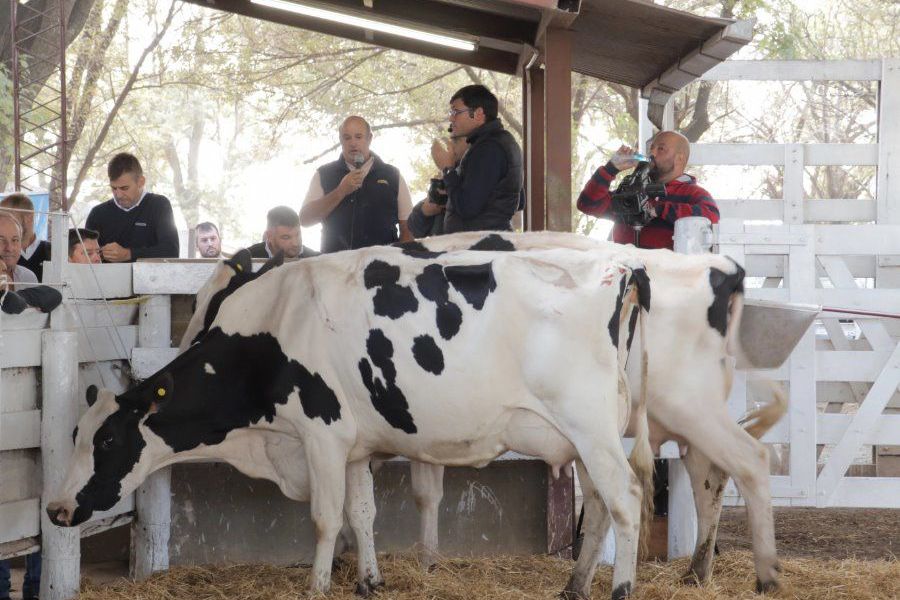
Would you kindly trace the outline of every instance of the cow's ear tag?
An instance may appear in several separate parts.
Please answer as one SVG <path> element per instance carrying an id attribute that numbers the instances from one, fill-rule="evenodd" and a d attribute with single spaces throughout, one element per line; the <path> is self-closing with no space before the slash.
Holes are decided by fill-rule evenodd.
<path id="1" fill-rule="evenodd" d="M 161 387 L 157 389 L 157 396 L 161 398 L 165 396 L 166 394 L 166 390 L 163 388 Z"/>
<path id="2" fill-rule="evenodd" d="M 242 272 L 243 270 L 243 266 L 240 264 L 234 264 L 235 267 L 238 272 Z"/>

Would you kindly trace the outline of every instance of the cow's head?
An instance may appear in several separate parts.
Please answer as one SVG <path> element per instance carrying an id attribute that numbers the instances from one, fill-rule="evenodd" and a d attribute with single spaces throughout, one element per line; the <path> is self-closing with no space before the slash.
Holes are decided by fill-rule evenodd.
<path id="1" fill-rule="evenodd" d="M 192 317 L 179 344 L 179 351 L 183 352 L 205 334 L 214 320 L 223 301 L 237 289 L 283 263 L 284 255 L 280 252 L 270 259 L 256 272 L 252 272 L 252 260 L 248 250 L 242 248 L 229 259 L 220 262 L 210 278 L 197 293 Z"/>
<path id="2" fill-rule="evenodd" d="M 174 393 L 174 380 L 168 372 L 161 372 L 134 389 L 117 396 L 109 390 L 99 390 L 93 385 L 86 390 L 89 409 L 83 416 L 73 434 L 75 448 L 68 473 L 57 499 L 48 504 L 47 511 L 52 522 L 61 526 L 76 526 L 90 518 L 93 512 L 109 509 L 143 482 L 146 477 L 174 452 L 144 425 L 146 420 L 168 402 Z"/>

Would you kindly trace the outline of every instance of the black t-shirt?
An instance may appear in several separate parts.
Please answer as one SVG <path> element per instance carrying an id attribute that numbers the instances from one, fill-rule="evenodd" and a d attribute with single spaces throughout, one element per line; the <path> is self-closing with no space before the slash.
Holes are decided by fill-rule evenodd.
<path id="1" fill-rule="evenodd" d="M 88 216 L 85 227 L 99 232 L 99 242 L 101 246 L 114 242 L 131 250 L 132 261 L 142 258 L 177 258 L 179 254 L 179 241 L 171 205 L 167 198 L 158 194 L 146 193 L 138 206 L 129 211 L 122 210 L 112 199 L 93 208 Z"/>
<path id="2" fill-rule="evenodd" d="M 42 276 L 43 262 L 51 260 L 51 244 L 47 241 L 41 240 L 31 257 L 26 259 L 24 255 L 20 255 L 19 259 L 17 264 L 31 270 L 36 276 L 39 282 L 42 281 Z"/>

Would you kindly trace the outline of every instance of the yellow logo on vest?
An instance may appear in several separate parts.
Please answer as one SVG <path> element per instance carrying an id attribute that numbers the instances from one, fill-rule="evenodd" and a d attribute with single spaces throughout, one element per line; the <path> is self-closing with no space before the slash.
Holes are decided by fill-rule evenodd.
<path id="1" fill-rule="evenodd" d="M 389 185 L 388 181 L 384 179 L 380 179 L 376 181 L 379 184 Z"/>

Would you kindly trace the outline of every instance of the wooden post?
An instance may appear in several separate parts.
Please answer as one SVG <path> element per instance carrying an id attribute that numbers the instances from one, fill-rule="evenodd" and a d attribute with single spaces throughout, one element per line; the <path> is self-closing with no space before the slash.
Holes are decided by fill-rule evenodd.
<path id="1" fill-rule="evenodd" d="M 150 475 L 144 483 L 135 491 L 135 518 L 132 524 L 131 551 L 131 577 L 138 580 L 143 579 L 158 571 L 167 570 L 169 565 L 168 546 L 171 522 L 171 492 L 170 469 L 166 468 Z M 166 295 L 151 296 L 142 306 L 139 314 L 138 343 L 139 347 L 160 348 L 169 348 L 171 344 L 171 298 Z"/>
<path id="2" fill-rule="evenodd" d="M 78 386 L 78 335 L 74 331 L 49 330 L 42 332 L 42 391 L 41 456 L 43 476 L 43 491 L 41 499 L 41 523 L 42 573 L 39 596 L 44 600 L 67 600 L 79 594 L 80 572 L 80 528 L 61 528 L 51 523 L 46 512 L 46 507 L 52 494 L 59 490 L 63 482 L 72 452 L 72 433 L 78 420 L 78 403 L 76 397 Z"/>
<path id="3" fill-rule="evenodd" d="M 551 27 L 546 31 L 545 58 L 546 79 L 545 92 L 546 137 L 546 182 L 547 228 L 552 231 L 561 231 L 570 232 L 572 228 L 572 199 L 571 132 L 572 128 L 571 95 L 572 31 Z"/>
<path id="4" fill-rule="evenodd" d="M 801 497 L 790 500 L 793 506 L 816 506 L 817 452 L 816 448 L 817 432 L 816 332 L 814 327 L 810 327 L 795 348 L 789 360 L 789 398 L 790 468 L 791 486 L 800 490 Z M 816 246 L 815 227 L 811 225 L 790 225 L 791 233 L 803 234 L 807 244 L 790 246 L 785 285 L 789 290 L 789 301 L 799 303 L 815 303 L 816 273 Z M 785 173 L 789 170 L 786 164 Z"/>
<path id="5" fill-rule="evenodd" d="M 692 554 L 695 548 L 697 535 L 697 515 L 689 476 L 681 458 L 671 458 L 667 460 L 668 476 L 668 534 L 667 559 L 671 560 Z M 687 254 L 702 254 L 707 252 L 711 242 L 711 222 L 703 217 L 688 217 L 676 221 L 674 235 L 674 246 L 679 252 Z"/>
<path id="6" fill-rule="evenodd" d="M 546 230 L 545 149 L 545 137 L 544 72 L 538 65 L 527 70 L 523 75 L 525 90 L 524 98 L 526 105 L 525 115 L 526 135 L 526 186 L 527 202 L 526 211 L 527 217 L 526 222 L 528 231 Z"/>
<path id="7" fill-rule="evenodd" d="M 900 182 L 900 125 L 900 58 L 883 58 L 881 78 L 879 87 L 878 152 L 878 166 L 876 195 L 878 224 L 900 224 Z"/>

